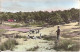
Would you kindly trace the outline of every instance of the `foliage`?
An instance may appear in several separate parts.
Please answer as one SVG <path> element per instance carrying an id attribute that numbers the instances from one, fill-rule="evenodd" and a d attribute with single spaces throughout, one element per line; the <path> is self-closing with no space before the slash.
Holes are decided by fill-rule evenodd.
<path id="1" fill-rule="evenodd" d="M 15 38 L 26 38 L 26 36 L 24 36 L 16 35 Z"/>
<path id="2" fill-rule="evenodd" d="M 0 19 L 4 19 L 2 20 L 7 21 L 9 19 L 16 19 L 16 22 L 25 22 L 26 24 L 30 24 L 32 21 L 34 26 L 35 21 L 36 23 L 39 22 L 39 23 L 44 22 L 52 25 L 61 24 L 63 22 L 68 23 L 72 21 L 73 20 L 79 21 L 78 17 L 79 19 L 79 9 L 71 8 L 73 9 L 61 11 L 60 10 L 56 11 L 48 12 L 49 11 L 44 11 L 30 12 L 20 12 L 22 11 L 14 13 L 8 12 L 4 12 L 0 13 L 1 14 Z"/>
<path id="3" fill-rule="evenodd" d="M 38 46 L 31 48 L 26 51 L 35 51 L 40 47 Z"/>
<path id="4" fill-rule="evenodd" d="M 12 28 L 16 28 L 21 27 L 20 25 L 11 25 Z"/>
<path id="5" fill-rule="evenodd" d="M 56 36 L 43 36 L 41 37 L 45 40 L 51 41 L 56 40 Z"/>
<path id="6" fill-rule="evenodd" d="M 54 49 L 58 51 L 79 51 L 80 47 L 80 46 L 79 42 L 77 42 L 70 40 L 63 40 L 59 42 L 55 42 L 55 44 Z"/>
<path id="7" fill-rule="evenodd" d="M 73 36 L 72 35 L 68 33 L 69 34 L 66 33 L 61 34 L 62 37 L 67 38 L 72 38 Z"/>
<path id="8" fill-rule="evenodd" d="M 4 29 L 0 29 L 0 33 L 6 31 Z"/>
<path id="9" fill-rule="evenodd" d="M 0 29 L 0 38 L 5 31 L 6 33 L 6 30 L 2 29 Z"/>
<path id="10" fill-rule="evenodd" d="M 17 40 L 10 39 L 8 40 L 1 45 L 0 46 L 0 50 L 2 51 L 7 50 L 11 50 L 16 46 L 14 45 L 18 45 L 19 44 L 15 41 Z"/>

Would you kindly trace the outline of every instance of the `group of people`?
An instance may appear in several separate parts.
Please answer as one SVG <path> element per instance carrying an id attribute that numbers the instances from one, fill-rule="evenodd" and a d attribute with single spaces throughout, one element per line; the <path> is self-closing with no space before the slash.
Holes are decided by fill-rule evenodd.
<path id="1" fill-rule="evenodd" d="M 40 29 L 36 29 L 34 30 L 29 30 L 31 31 L 28 33 L 32 34 L 36 34 L 34 33 L 39 34 L 40 32 L 40 39 L 41 37 Z M 28 35 L 28 38 L 32 37 L 30 38 L 35 38 L 37 37 Z"/>
<path id="2" fill-rule="evenodd" d="M 59 40 L 60 34 L 60 27 L 58 26 L 56 31 L 57 35 L 57 40 Z M 28 33 L 32 34 L 36 33 L 36 34 L 40 32 L 40 31 L 39 29 L 35 30 L 32 30 Z M 40 37 L 41 37 L 41 33 L 40 33 Z M 29 38 L 29 35 L 28 36 Z"/>
<path id="3" fill-rule="evenodd" d="M 30 32 L 28 33 L 32 34 L 36 33 L 36 34 L 40 32 L 40 30 L 38 29 L 34 30 L 30 30 Z"/>

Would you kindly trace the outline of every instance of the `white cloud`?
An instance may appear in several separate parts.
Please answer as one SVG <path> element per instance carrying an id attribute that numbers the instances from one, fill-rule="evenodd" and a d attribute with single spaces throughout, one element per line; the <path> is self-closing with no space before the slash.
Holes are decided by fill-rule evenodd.
<path id="1" fill-rule="evenodd" d="M 1 0 L 3 4 L 4 3 L 9 2 L 13 3 L 9 6 L 4 7 L 2 6 L 3 7 L 2 10 L 5 11 L 9 11 L 13 12 L 14 10 L 14 12 L 19 11 L 31 11 L 44 10 L 49 10 L 47 11 L 52 10 L 57 10 L 61 9 L 61 10 L 65 9 L 64 7 L 60 8 L 62 7 L 57 7 L 49 8 L 45 8 L 45 9 L 37 7 L 36 8 L 32 6 L 28 6 L 24 8 L 23 6 L 18 3 L 21 2 L 28 2 L 26 3 L 31 2 L 37 2 L 35 3 L 40 2 L 48 3 L 51 2 L 56 2 L 69 1 L 75 1 L 73 2 L 79 3 L 78 0 Z M 77 6 L 78 4 L 76 6 L 77 9 L 79 6 Z M 48 7 L 48 6 L 47 5 L 47 7 Z"/>

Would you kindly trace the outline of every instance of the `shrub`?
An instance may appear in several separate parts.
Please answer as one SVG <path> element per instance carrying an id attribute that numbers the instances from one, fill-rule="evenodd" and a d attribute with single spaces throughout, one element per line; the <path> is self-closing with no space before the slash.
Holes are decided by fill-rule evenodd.
<path id="1" fill-rule="evenodd" d="M 55 42 L 55 44 L 54 49 L 58 51 L 79 51 L 80 47 L 80 44 L 77 42 L 70 40 L 63 40 L 59 42 Z"/>
<path id="2" fill-rule="evenodd" d="M 40 47 L 38 46 L 31 48 L 26 51 L 35 51 Z"/>
<path id="3" fill-rule="evenodd" d="M 16 35 L 15 38 L 24 38 L 24 41 L 27 41 L 27 37 L 25 36 Z"/>
<path id="4" fill-rule="evenodd" d="M 21 27 L 20 25 L 11 25 L 12 28 L 16 28 Z"/>
<path id="5" fill-rule="evenodd" d="M 1 51 L 8 50 L 13 50 L 13 48 L 16 47 L 14 46 L 19 44 L 15 41 L 17 40 L 10 39 L 8 40 L 1 45 L 0 44 L 0 49 Z"/>
<path id="6" fill-rule="evenodd" d="M 43 36 L 43 38 L 42 36 L 43 40 L 48 40 L 49 41 L 56 40 L 56 36 Z"/>
<path id="7" fill-rule="evenodd" d="M 26 27 L 27 26 L 28 28 L 29 24 L 29 23 L 25 24 L 21 27 Z"/>
<path id="8" fill-rule="evenodd" d="M 0 35 L 1 35 L 5 32 L 7 31 L 4 29 L 0 29 Z"/>
<path id="9" fill-rule="evenodd" d="M 26 26 L 33 26 L 42 27 L 43 26 L 45 22 L 39 21 L 37 22 L 33 22 L 25 24 L 23 25 Z"/>
<path id="10" fill-rule="evenodd" d="M 72 38 L 73 36 L 72 35 L 63 33 L 61 36 L 65 38 Z"/>
<path id="11" fill-rule="evenodd" d="M 4 29 L 0 29 L 0 32 L 4 32 L 5 30 Z"/>
<path id="12" fill-rule="evenodd" d="M 80 38 L 80 37 L 73 37 L 72 40 L 78 40 L 79 42 Z"/>
<path id="13" fill-rule="evenodd" d="M 28 37 L 24 36 L 16 35 L 15 38 L 26 38 Z"/>

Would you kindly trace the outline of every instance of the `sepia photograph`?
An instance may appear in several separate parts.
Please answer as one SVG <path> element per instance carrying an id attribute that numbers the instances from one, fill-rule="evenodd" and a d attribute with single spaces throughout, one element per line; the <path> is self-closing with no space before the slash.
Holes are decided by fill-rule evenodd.
<path id="1" fill-rule="evenodd" d="M 0 0 L 0 52 L 58 52 L 56 51 L 61 52 L 80 52 L 80 0 Z"/>

